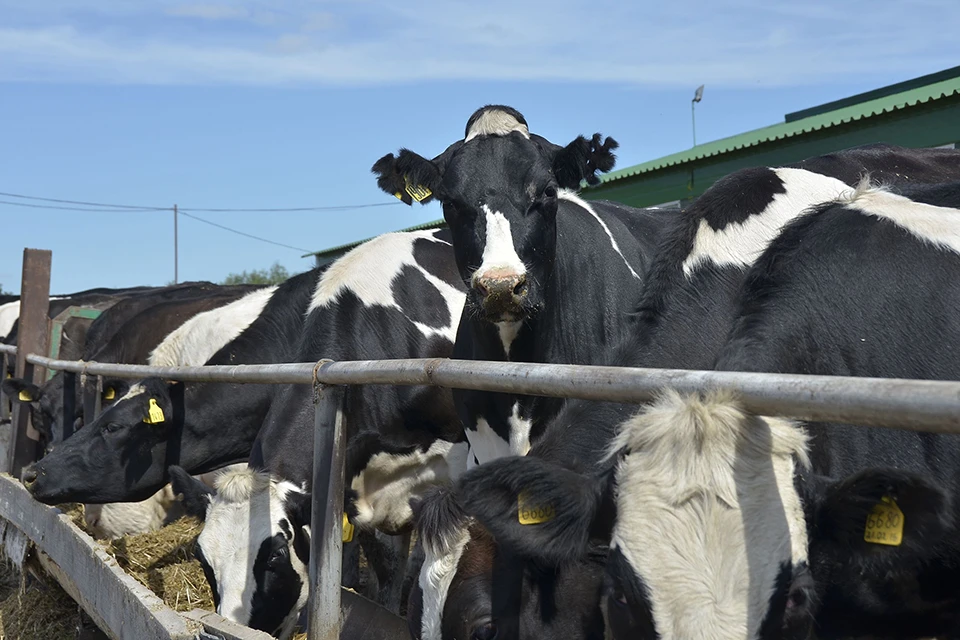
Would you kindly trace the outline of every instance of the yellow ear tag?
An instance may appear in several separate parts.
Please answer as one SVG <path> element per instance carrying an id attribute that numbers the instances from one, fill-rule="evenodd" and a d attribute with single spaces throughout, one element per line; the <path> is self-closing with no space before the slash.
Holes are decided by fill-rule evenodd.
<path id="1" fill-rule="evenodd" d="M 164 422 L 165 418 L 163 411 L 157 404 L 156 400 L 153 398 L 149 399 L 148 417 L 143 421 L 148 424 L 154 424 Z"/>
<path id="2" fill-rule="evenodd" d="M 24 402 L 32 402 L 33 398 L 29 391 L 25 390 L 21 390 L 18 395 L 19 401 Z"/>
<path id="3" fill-rule="evenodd" d="M 893 546 L 902 545 L 904 522 L 904 515 L 892 498 L 885 496 L 873 507 L 867 518 L 864 534 L 864 540 L 869 543 Z"/>
<path id="4" fill-rule="evenodd" d="M 548 522 L 554 519 L 556 514 L 554 506 L 547 504 L 536 504 L 530 497 L 527 492 L 523 491 L 518 496 L 518 520 L 521 525 L 527 525 L 538 524 Z"/>
<path id="5" fill-rule="evenodd" d="M 109 401 L 114 400 L 116 395 L 114 388 L 111 387 L 104 390 L 103 399 Z"/>
<path id="6" fill-rule="evenodd" d="M 421 202 L 432 195 L 432 191 L 425 187 L 418 185 L 413 185 L 406 176 L 404 177 L 406 185 L 405 190 L 410 196 L 418 202 Z"/>
<path id="7" fill-rule="evenodd" d="M 343 514 L 342 537 L 342 542 L 350 542 L 353 540 L 354 532 L 355 527 L 349 520 L 346 514 Z"/>

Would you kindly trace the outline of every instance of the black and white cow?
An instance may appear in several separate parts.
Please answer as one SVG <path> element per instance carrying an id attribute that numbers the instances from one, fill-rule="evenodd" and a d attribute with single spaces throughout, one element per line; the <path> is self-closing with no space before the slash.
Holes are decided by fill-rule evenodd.
<path id="1" fill-rule="evenodd" d="M 185 495 L 185 503 L 202 505 L 197 514 L 207 522 L 197 544 L 198 554 L 218 601 L 218 612 L 229 619 L 284 637 L 288 636 L 308 595 L 306 573 L 310 518 L 309 499 L 313 470 L 314 405 L 309 385 L 287 385 L 280 389 L 256 442 L 247 472 L 230 475 L 228 492 L 220 483 L 217 496 L 208 502 L 200 485 L 188 479 L 174 490 Z M 464 298 L 447 231 L 389 233 L 364 243 L 331 265 L 315 291 L 297 361 L 450 357 Z M 450 481 L 466 468 L 467 446 L 448 390 L 421 386 L 350 386 L 344 390 L 343 418 L 348 445 L 346 460 L 346 512 L 357 531 L 374 529 L 395 535 L 409 531 L 412 514 L 408 503 L 433 485 Z M 368 555 L 380 581 L 382 602 L 395 609 L 399 607 L 399 581 L 392 581 L 391 563 L 401 568 L 408 550 L 401 548 L 398 556 L 381 568 Z"/>
<path id="2" fill-rule="evenodd" d="M 605 365 L 681 368 L 711 368 L 727 339 L 737 316 L 737 303 L 747 272 L 786 225 L 820 202 L 832 200 L 851 189 L 846 183 L 825 175 L 796 168 L 742 170 L 718 182 L 669 225 L 646 278 L 647 282 L 640 307 L 637 333 L 606 356 Z M 552 462 L 549 454 L 536 454 L 534 458 L 506 460 L 471 472 L 459 484 L 456 499 L 465 514 L 487 524 L 500 549 L 533 556 L 538 563 L 556 567 L 571 559 L 567 545 L 553 543 L 576 538 L 583 549 L 590 539 L 595 545 L 606 542 L 612 522 L 612 509 L 599 510 L 607 520 L 590 529 L 573 526 L 564 516 L 576 521 L 585 514 L 573 506 L 555 519 L 557 527 L 523 527 L 502 518 L 517 509 L 517 492 L 545 469 L 589 488 L 590 482 L 568 464 Z M 834 170 L 853 180 L 866 173 L 890 176 L 890 167 L 927 165 L 927 173 L 913 172 L 915 181 L 934 180 L 956 168 L 959 155 L 919 151 L 877 146 L 835 154 L 824 160 L 815 159 L 802 163 L 819 171 Z M 596 438 L 595 446 L 605 446 L 611 426 L 623 421 L 623 405 L 570 401 L 544 431 L 547 435 L 555 428 L 565 433 L 570 422 Z M 433 562 L 447 572 L 445 587 L 411 597 L 424 597 L 423 611 L 443 612 L 441 621 L 411 620 L 413 631 L 433 627 L 432 639 L 453 637 L 435 634 L 450 620 L 461 620 L 464 612 L 444 603 L 445 589 L 459 581 L 460 567 L 483 564 L 482 554 L 475 557 L 468 542 L 459 561 L 439 552 Z M 449 535 L 442 531 L 431 531 L 427 520 L 418 535 L 427 540 Z M 588 478 L 611 470 L 598 463 Z M 587 490 L 583 503 L 598 507 Z M 469 531 L 471 538 L 481 527 L 475 521 Z M 421 575 L 421 585 L 427 576 L 426 567 Z M 590 602 L 580 603 L 588 611 Z"/>
<path id="3" fill-rule="evenodd" d="M 192 473 L 203 474 L 233 463 L 245 462 L 274 395 L 271 385 L 244 385 L 232 383 L 200 383 L 188 385 L 149 378 L 134 384 L 90 424 L 57 446 L 50 454 L 24 471 L 24 481 L 36 499 L 49 504 L 68 502 L 100 503 L 144 500 L 167 484 L 167 467 L 177 463 Z M 197 365 L 264 364 L 290 362 L 303 327 L 305 314 L 320 271 L 314 270 L 293 277 L 279 285 L 256 290 L 220 309 L 227 310 L 219 319 L 225 326 L 210 326 L 200 331 L 175 331 L 163 347 L 162 355 L 155 348 L 151 361 L 177 362 Z M 162 413 L 162 420 L 144 424 L 152 406 Z M 211 331 L 220 337 L 214 343 L 208 338 Z"/>
<path id="4" fill-rule="evenodd" d="M 244 288 L 164 301 L 153 296 L 145 296 L 123 301 L 105 311 L 90 328 L 83 352 L 77 359 L 124 364 L 146 364 L 152 350 L 172 332 L 197 314 L 224 306 L 236 300 L 244 293 Z M 63 422 L 63 374 L 59 372 L 42 384 L 36 385 L 19 378 L 8 378 L 2 384 L 3 392 L 14 402 L 30 403 L 33 425 L 42 434 L 48 450 L 62 441 L 65 433 Z M 125 393 L 131 383 L 122 379 L 106 378 L 103 385 L 102 406 L 106 407 Z M 75 389 L 74 412 L 71 427 L 76 428 L 82 425 L 83 389 L 78 382 Z M 115 325 L 118 313 L 127 320 L 112 333 L 99 327 Z M 140 309 L 139 313 L 132 316 L 127 315 L 132 309 Z M 197 295 L 207 290 L 197 290 Z"/>
<path id="5" fill-rule="evenodd" d="M 604 611 L 612 637 L 759 639 L 874 637 L 916 638 L 954 635 L 960 627 L 960 522 L 955 504 L 960 486 L 960 436 L 820 423 L 803 424 L 746 414 L 731 395 L 718 392 L 687 397 L 669 391 L 624 424 L 613 446 L 612 474 L 580 475 L 575 485 L 568 470 L 523 462 L 497 469 L 500 491 L 535 485 L 537 498 L 565 516 L 545 524 L 532 541 L 511 534 L 506 519 L 488 507 L 476 515 L 530 557 L 578 558 L 586 551 L 585 538 L 564 533 L 607 529 L 611 518 L 602 506 L 616 500 Z M 903 188 L 910 198 L 864 186 L 795 220 L 776 238 L 747 274 L 731 336 L 716 358 L 717 369 L 899 378 L 960 380 L 960 354 L 950 346 L 960 340 L 960 323 L 955 312 L 960 296 L 960 185 Z M 886 545 L 864 540 L 878 504 L 891 531 L 903 534 L 900 544 Z"/>
<path id="6" fill-rule="evenodd" d="M 486 106 L 471 115 L 463 138 L 431 161 L 405 149 L 382 158 L 372 167 L 381 188 L 411 204 L 411 192 L 438 199 L 451 232 L 460 276 L 469 289 L 454 352 L 455 359 L 592 364 L 607 348 L 625 337 L 629 313 L 636 305 L 647 266 L 660 231 L 673 212 L 636 209 L 609 202 L 585 202 L 575 192 L 582 180 L 597 183 L 596 172 L 613 169 L 615 140 L 595 134 L 590 140 L 581 136 L 562 148 L 530 132 L 522 114 L 507 106 Z M 508 394 L 455 390 L 454 399 L 477 462 L 483 463 L 503 455 L 525 455 L 559 405 L 559 400 Z"/>

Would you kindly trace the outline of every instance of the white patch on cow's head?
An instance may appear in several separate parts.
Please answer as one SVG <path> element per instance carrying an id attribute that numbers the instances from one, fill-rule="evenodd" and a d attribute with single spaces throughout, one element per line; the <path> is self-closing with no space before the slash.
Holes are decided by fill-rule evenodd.
<path id="1" fill-rule="evenodd" d="M 410 320 L 426 337 L 440 336 L 454 342 L 466 295 L 456 287 L 429 272 L 416 262 L 414 254 L 414 245 L 417 240 L 423 239 L 449 246 L 450 244 L 436 236 L 437 230 L 420 230 L 422 231 L 388 233 L 372 239 L 356 247 L 329 266 L 319 279 L 307 311 L 308 316 L 315 309 L 335 304 L 342 292 L 350 291 L 367 307 L 378 306 L 404 311 L 394 298 L 392 286 L 394 280 L 406 266 L 417 269 L 425 279 L 438 289 L 446 304 L 451 321 L 450 326 L 437 328 Z"/>
<path id="2" fill-rule="evenodd" d="M 621 258 L 632 277 L 639 280 L 641 278 L 633 267 L 625 257 L 616 239 L 606 223 L 597 213 L 593 207 L 586 201 L 573 191 L 566 189 L 561 189 L 558 193 L 558 198 L 572 203 L 587 211 L 599 224 L 608 237 L 612 248 Z"/>
<path id="3" fill-rule="evenodd" d="M 204 526 L 197 543 L 214 574 L 220 598 L 218 613 L 230 620 L 247 625 L 251 620 L 253 597 L 257 586 L 254 574 L 254 563 L 264 541 L 279 534 L 285 534 L 281 521 L 286 521 L 291 530 L 296 526 L 288 520 L 285 506 L 289 494 L 303 491 L 291 482 L 279 480 L 264 472 L 243 468 L 226 471 L 216 479 L 216 493 L 211 499 Z M 291 564 L 301 581 L 301 592 L 296 605 L 286 617 L 280 628 L 279 637 L 288 637 L 293 630 L 299 611 L 306 604 L 309 588 L 308 569 L 293 550 L 291 540 L 289 557 Z"/>
<path id="4" fill-rule="evenodd" d="M 172 509 L 176 504 L 176 498 L 170 485 L 168 483 L 159 491 L 145 500 L 138 502 L 128 502 L 101 504 L 85 504 L 83 510 L 83 516 L 86 527 L 96 539 L 114 539 L 127 535 L 145 533 L 158 530 L 166 523 Z"/>
<path id="5" fill-rule="evenodd" d="M 389 532 L 399 531 L 410 523 L 412 514 L 409 504 L 411 498 L 420 498 L 425 490 L 432 486 L 456 480 L 467 468 L 468 443 L 453 443 L 438 439 L 425 452 L 418 450 L 408 454 L 394 454 L 383 452 L 373 455 L 360 474 L 351 479 L 351 489 L 357 493 L 355 504 L 357 511 L 356 524 Z"/>
<path id="6" fill-rule="evenodd" d="M 114 403 L 117 405 L 121 402 L 136 397 L 145 393 L 147 388 L 142 384 L 138 383 L 131 386 L 125 394 Z"/>
<path id="7" fill-rule="evenodd" d="M 480 265 L 471 276 L 472 283 L 494 271 L 505 274 L 520 276 L 526 274 L 526 268 L 516 251 L 509 221 L 501 212 L 492 210 L 484 203 L 481 208 L 485 216 L 485 241 Z"/>
<path id="8" fill-rule="evenodd" d="M 477 417 L 475 429 L 465 429 L 465 433 L 470 444 L 470 449 L 478 464 L 483 464 L 502 457 L 513 456 L 525 456 L 531 448 L 530 435 L 532 424 L 531 420 L 520 415 L 520 404 L 515 402 L 507 419 L 509 434 L 508 439 L 504 439 L 493 429 L 485 418 Z"/>
<path id="9" fill-rule="evenodd" d="M 834 200 L 850 188 L 846 184 L 837 179 L 800 169 L 788 168 L 772 169 L 782 181 L 785 192 L 776 194 L 771 202 L 761 213 L 751 216 L 742 222 L 727 224 L 722 230 L 716 231 L 705 221 L 701 219 L 692 250 L 682 264 L 684 273 L 689 279 L 700 264 L 711 263 L 720 266 L 740 266 L 746 268 L 752 265 L 786 225 L 818 204 Z"/>
<path id="10" fill-rule="evenodd" d="M 746 415 L 728 394 L 685 397 L 671 391 L 623 425 L 614 447 L 626 453 L 618 466 L 618 517 L 611 544 L 621 551 L 649 593 L 654 624 L 661 640 L 701 638 L 740 640 L 756 637 L 766 614 L 782 564 L 795 567 L 807 557 L 807 533 L 802 506 L 794 482 L 796 461 L 808 465 L 805 433 L 788 421 Z"/>
<path id="11" fill-rule="evenodd" d="M 226 305 L 193 316 L 173 331 L 152 351 L 147 364 L 154 366 L 202 366 L 219 350 L 238 336 L 259 316 L 277 288 L 277 285 L 261 289 L 257 289 Z"/>
<path id="12" fill-rule="evenodd" d="M 922 241 L 960 254 L 960 212 L 956 209 L 931 205 L 914 201 L 902 196 L 891 193 L 884 188 L 871 184 L 869 178 L 864 178 L 855 189 L 847 191 L 841 198 L 840 202 L 867 215 L 875 216 L 892 222 Z"/>
<path id="13" fill-rule="evenodd" d="M 502 136 L 507 135 L 512 132 L 517 132 L 527 139 L 531 138 L 527 125 L 518 121 L 514 115 L 498 109 L 490 109 L 481 114 L 473 123 L 463 141 L 468 142 L 474 138 L 487 135 Z"/>
<path id="14" fill-rule="evenodd" d="M 444 606 L 449 593 L 449 589 L 456 574 L 461 557 L 470 538 L 468 524 L 466 524 L 438 540 L 423 540 L 424 560 L 419 577 L 419 584 L 422 591 L 421 640 L 442 640 L 442 622 Z"/>

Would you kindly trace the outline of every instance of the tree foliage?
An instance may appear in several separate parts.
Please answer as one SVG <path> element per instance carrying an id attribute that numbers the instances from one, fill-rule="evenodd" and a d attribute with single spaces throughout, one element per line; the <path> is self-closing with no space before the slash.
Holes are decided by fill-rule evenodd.
<path id="1" fill-rule="evenodd" d="M 290 275 L 287 269 L 276 261 L 269 269 L 261 269 L 229 274 L 222 282 L 223 285 L 251 284 L 260 285 L 267 285 L 278 284 L 288 279 Z"/>

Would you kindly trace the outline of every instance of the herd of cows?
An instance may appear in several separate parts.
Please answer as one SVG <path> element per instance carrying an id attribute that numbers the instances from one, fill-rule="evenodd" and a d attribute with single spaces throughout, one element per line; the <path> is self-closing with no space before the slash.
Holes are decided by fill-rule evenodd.
<path id="1" fill-rule="evenodd" d="M 506 106 L 486 106 L 469 118 L 464 137 L 431 160 L 403 148 L 372 166 L 380 188 L 406 202 L 439 200 L 449 229 L 390 233 L 365 242 L 332 264 L 269 287 L 229 287 L 198 283 L 154 289 L 92 291 L 51 301 L 51 316 L 72 303 L 104 309 L 89 326 L 67 327 L 63 358 L 162 365 L 242 364 L 437 357 L 482 360 L 960 380 L 960 151 L 869 145 L 776 168 L 745 168 L 721 179 L 684 209 L 640 209 L 577 197 L 576 190 L 613 168 L 615 141 L 597 134 L 560 147 L 530 132 L 522 114 Z M 960 637 L 960 437 L 748 415 L 728 392 L 680 395 L 668 389 L 646 406 L 434 388 L 379 386 L 348 387 L 342 408 L 347 438 L 345 511 L 357 535 L 344 543 L 344 585 L 358 588 L 359 546 L 373 571 L 374 597 L 396 612 L 405 606 L 412 636 L 418 640 L 590 639 L 737 640 Z M 45 503 L 83 502 L 89 527 L 104 538 L 156 528 L 186 512 L 206 521 L 195 548 L 222 616 L 285 638 L 292 635 L 307 599 L 314 400 L 310 386 L 103 380 L 102 413 L 85 425 L 80 411 L 65 417 L 61 374 L 38 386 L 8 375 L 2 386 L 9 401 L 28 403 L 47 452 L 21 478 L 34 497 Z M 0 333 L 15 336 L 16 301 L 0 307 Z"/>

